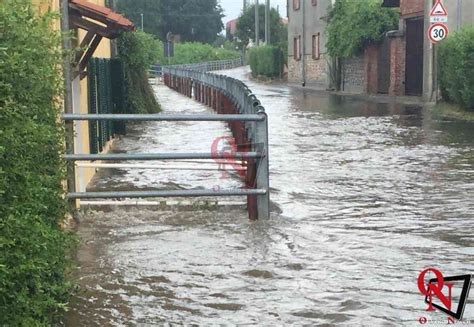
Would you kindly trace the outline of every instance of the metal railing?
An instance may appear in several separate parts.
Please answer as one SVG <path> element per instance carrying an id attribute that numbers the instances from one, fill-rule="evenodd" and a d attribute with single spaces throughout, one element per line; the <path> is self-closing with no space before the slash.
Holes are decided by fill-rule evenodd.
<path id="1" fill-rule="evenodd" d="M 224 70 L 240 67 L 244 65 L 244 58 L 243 57 L 239 58 L 226 60 L 212 61 L 200 63 L 192 64 L 170 65 L 155 65 L 148 71 L 150 77 L 159 77 L 163 75 L 163 69 L 169 68 L 190 70 L 204 72 Z"/>
<path id="2" fill-rule="evenodd" d="M 216 62 L 194 65 L 163 67 L 163 78 L 166 85 L 173 89 L 215 109 L 217 114 L 180 115 L 118 114 L 64 114 L 62 117 L 65 122 L 72 125 L 74 121 L 205 121 L 220 121 L 228 123 L 237 145 L 237 150 L 230 154 L 226 152 L 196 153 L 158 153 L 134 154 L 130 153 L 112 154 L 84 154 L 68 153 L 63 157 L 71 163 L 87 161 L 134 161 L 187 160 L 223 159 L 240 161 L 247 166 L 243 169 L 245 176 L 245 188 L 237 189 L 219 189 L 163 190 L 116 192 L 70 192 L 66 195 L 71 202 L 80 199 L 114 199 L 188 197 L 209 197 L 246 196 L 249 215 L 250 219 L 268 218 L 270 212 L 269 185 L 268 136 L 268 119 L 263 107 L 257 99 L 243 82 L 224 76 L 204 72 L 204 69 L 225 69 L 238 63 L 234 61 L 225 61 L 220 64 Z"/>
<path id="3" fill-rule="evenodd" d="M 237 145 L 237 150 L 260 154 L 259 158 L 247 160 L 246 188 L 264 189 L 268 192 L 264 195 L 259 195 L 255 197 L 249 196 L 247 202 L 250 217 L 269 217 L 269 178 L 268 143 L 268 119 L 264 109 L 260 102 L 247 86 L 242 81 L 226 76 L 203 71 L 203 67 L 218 69 L 222 67 L 214 63 L 206 64 L 179 66 L 171 66 L 163 67 L 163 77 L 165 84 L 169 87 L 214 109 L 219 116 L 234 116 L 241 117 L 240 121 L 227 121 Z M 249 121 L 242 118 L 257 115 L 262 119 Z M 225 61 L 225 65 L 230 64 Z"/>

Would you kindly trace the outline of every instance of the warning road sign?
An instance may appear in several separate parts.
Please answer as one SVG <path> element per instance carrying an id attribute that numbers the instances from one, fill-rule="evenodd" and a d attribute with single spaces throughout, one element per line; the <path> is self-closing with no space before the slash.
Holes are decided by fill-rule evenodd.
<path id="1" fill-rule="evenodd" d="M 430 19 L 431 23 L 446 23 L 448 20 L 448 13 L 442 1 L 443 0 L 437 0 L 431 11 L 430 15 Z"/>
<path id="2" fill-rule="evenodd" d="M 449 29 L 448 28 L 445 24 L 441 23 L 437 23 L 432 25 L 429 30 L 429 35 L 430 41 L 434 44 L 435 44 L 441 41 L 447 37 L 449 33 Z"/>

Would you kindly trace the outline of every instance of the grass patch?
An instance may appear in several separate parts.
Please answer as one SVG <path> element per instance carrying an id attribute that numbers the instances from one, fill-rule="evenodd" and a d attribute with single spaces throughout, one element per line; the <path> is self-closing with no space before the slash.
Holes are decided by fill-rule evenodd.
<path id="1" fill-rule="evenodd" d="M 458 105 L 450 103 L 444 102 L 435 105 L 431 105 L 427 107 L 432 113 L 435 118 L 443 120 L 454 120 L 461 121 L 474 122 L 474 112 L 467 111 L 462 108 Z"/>

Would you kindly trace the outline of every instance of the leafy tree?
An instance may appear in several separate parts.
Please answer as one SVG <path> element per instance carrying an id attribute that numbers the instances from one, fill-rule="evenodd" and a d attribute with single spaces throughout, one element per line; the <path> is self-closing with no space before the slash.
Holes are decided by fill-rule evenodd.
<path id="1" fill-rule="evenodd" d="M 155 35 L 164 40 L 168 32 L 180 35 L 182 41 L 210 43 L 214 42 L 224 27 L 222 21 L 223 16 L 223 11 L 217 0 L 129 0 L 119 0 L 117 4 L 117 9 L 133 21 L 137 26 L 141 26 L 141 14 L 143 14 L 144 30 Z"/>
<path id="2" fill-rule="evenodd" d="M 181 35 L 181 39 L 185 41 L 211 43 L 215 40 L 224 27 L 222 20 L 223 16 L 223 11 L 217 0 L 174 0 L 172 1 L 162 1 L 162 35 L 164 36 L 168 32 Z"/>
<path id="3" fill-rule="evenodd" d="M 249 40 L 255 40 L 255 5 L 253 5 L 248 7 L 244 13 L 238 18 L 237 30 L 236 34 L 239 39 L 243 42 L 245 46 L 249 43 Z M 270 13 L 270 23 L 271 43 L 273 44 L 283 42 L 287 40 L 287 35 L 284 24 L 281 22 L 281 18 L 278 11 L 274 8 L 271 8 Z M 265 5 L 259 5 L 259 34 L 261 39 L 263 39 L 265 34 Z"/>
<path id="4" fill-rule="evenodd" d="M 397 29 L 399 18 L 399 13 L 393 9 L 381 7 L 379 0 L 337 0 L 330 13 L 330 22 L 327 28 L 328 41 L 326 45 L 329 53 L 332 57 L 347 58 L 357 54 L 368 44 L 381 41 L 387 31 Z"/>

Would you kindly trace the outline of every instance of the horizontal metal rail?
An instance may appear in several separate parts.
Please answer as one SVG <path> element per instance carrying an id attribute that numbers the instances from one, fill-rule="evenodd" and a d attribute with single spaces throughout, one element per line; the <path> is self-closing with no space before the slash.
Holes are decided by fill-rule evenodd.
<path id="1" fill-rule="evenodd" d="M 183 200 L 179 201 L 173 200 L 168 200 L 154 201 L 150 200 L 142 201 L 139 199 L 135 200 L 95 200 L 91 201 L 85 200 L 81 200 L 81 206 L 126 206 L 149 207 L 154 206 L 152 207 L 185 206 L 195 206 L 197 203 L 199 206 L 199 202 L 196 203 L 192 201 L 188 200 Z M 242 207 L 247 203 L 243 201 L 212 200 L 206 204 L 213 206 L 237 206 Z"/>
<path id="2" fill-rule="evenodd" d="M 115 192 L 83 192 L 67 193 L 67 199 L 107 199 L 134 198 L 155 198 L 178 197 L 207 197 L 209 196 L 214 197 L 237 196 L 260 195 L 266 195 L 268 190 L 262 189 L 235 189 L 231 190 L 174 190 L 152 191 L 137 191 Z"/>
<path id="3" fill-rule="evenodd" d="M 147 154 L 74 154 L 68 154 L 64 155 L 64 159 L 68 161 L 89 161 L 102 160 L 100 161 L 141 160 L 147 161 L 156 160 L 170 160 L 193 159 L 236 159 L 240 160 L 253 159 L 258 159 L 262 157 L 262 154 L 255 152 L 238 152 L 233 154 L 225 153 L 169 153 Z"/>
<path id="4" fill-rule="evenodd" d="M 177 165 L 169 166 L 161 166 L 150 164 L 121 164 L 89 163 L 79 163 L 75 166 L 78 168 L 102 168 L 125 169 L 142 169 L 165 170 L 175 170 L 198 171 L 246 171 L 247 168 L 234 165 L 226 164 L 219 164 L 215 161 L 213 167 L 206 167 L 184 166 Z"/>
<path id="5" fill-rule="evenodd" d="M 62 119 L 66 121 L 208 121 L 206 122 L 215 121 L 221 121 L 226 122 L 239 121 L 241 122 L 262 121 L 266 119 L 263 115 L 255 114 L 234 114 L 236 115 L 228 114 L 217 114 L 183 115 L 143 114 L 62 114 Z"/>
<path id="6" fill-rule="evenodd" d="M 185 69 L 204 72 L 220 70 L 230 69 L 238 67 L 243 66 L 244 62 L 242 57 L 239 58 L 224 60 L 211 61 L 198 63 L 189 64 L 185 64 L 169 65 L 161 66 L 161 73 L 164 68 L 181 69 Z"/>

